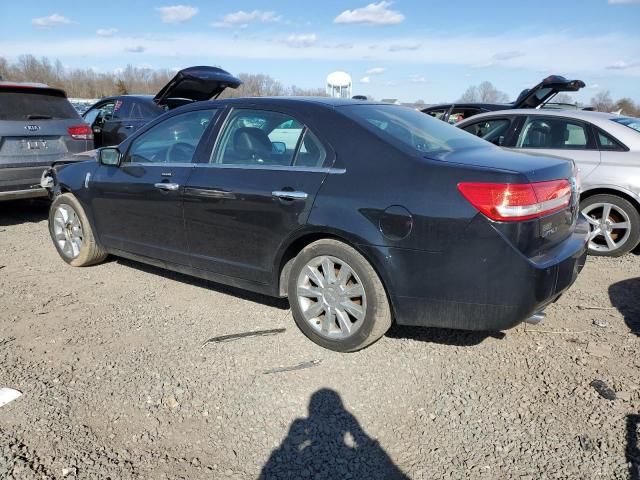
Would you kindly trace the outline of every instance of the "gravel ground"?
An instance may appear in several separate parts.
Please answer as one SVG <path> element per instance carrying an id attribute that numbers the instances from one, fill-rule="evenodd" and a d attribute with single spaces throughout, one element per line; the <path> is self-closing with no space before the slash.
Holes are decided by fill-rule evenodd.
<path id="1" fill-rule="evenodd" d="M 152 479 L 343 478 L 640 479 L 640 355 L 640 256 L 636 253 L 620 259 L 591 258 L 576 284 L 558 303 L 551 306 L 545 323 L 490 335 L 431 329 L 393 328 L 381 341 L 356 354 L 340 354 L 324 350 L 307 340 L 294 326 L 286 302 L 250 294 L 127 261 L 115 259 L 96 267 L 74 270 L 59 259 L 46 232 L 46 205 L 26 202 L 0 204 L 0 386 L 19 389 L 24 395 L 0 409 L 0 479 Z M 616 400 L 605 399 L 591 383 L 601 379 L 606 385 L 595 384 L 605 397 L 615 391 Z M 251 336 L 226 336 L 263 331 Z"/>

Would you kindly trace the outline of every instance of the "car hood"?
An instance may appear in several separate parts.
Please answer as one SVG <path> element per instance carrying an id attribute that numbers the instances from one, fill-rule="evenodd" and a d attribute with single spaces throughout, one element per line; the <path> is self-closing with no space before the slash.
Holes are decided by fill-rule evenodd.
<path id="1" fill-rule="evenodd" d="M 195 66 L 181 70 L 158 92 L 154 98 L 154 102 L 161 105 L 169 98 L 182 98 L 197 101 L 204 101 L 218 96 L 227 88 L 236 88 L 243 83 L 241 80 L 235 77 L 228 72 L 217 67 L 205 66 Z"/>
<path id="2" fill-rule="evenodd" d="M 585 87 L 585 83 L 581 80 L 570 80 L 558 75 L 551 75 L 530 89 L 526 89 L 522 91 L 518 98 L 513 104 L 513 108 L 536 108 L 552 99 L 556 95 L 561 92 L 575 92 Z"/>

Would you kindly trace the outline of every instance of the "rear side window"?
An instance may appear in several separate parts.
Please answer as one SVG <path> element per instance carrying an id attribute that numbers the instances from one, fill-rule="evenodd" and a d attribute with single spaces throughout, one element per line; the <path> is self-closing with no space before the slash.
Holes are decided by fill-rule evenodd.
<path id="1" fill-rule="evenodd" d="M 340 107 L 341 111 L 358 123 L 375 134 L 382 139 L 395 143 L 399 142 L 419 154 L 439 154 L 465 148 L 487 147 L 487 143 L 457 128 L 435 119 L 418 111 L 405 107 L 389 105 L 353 105 Z"/>
<path id="2" fill-rule="evenodd" d="M 439 109 L 435 110 L 426 110 L 423 112 L 430 116 L 439 119 L 444 119 L 445 114 L 448 109 Z"/>
<path id="3" fill-rule="evenodd" d="M 66 97 L 51 94 L 45 91 L 23 88 L 25 89 L 7 90 L 0 89 L 0 120 L 20 121 L 27 120 L 68 119 L 80 119 L 79 115 L 73 107 Z"/>
<path id="4" fill-rule="evenodd" d="M 448 121 L 449 123 L 454 124 L 458 123 L 464 120 L 480 113 L 480 109 L 474 108 L 467 108 L 462 107 L 458 108 L 454 108 L 449 116 Z"/>
<path id="5" fill-rule="evenodd" d="M 271 165 L 301 167 L 323 167 L 327 156 L 326 150 L 318 139 L 308 128 L 295 118 L 282 113 L 264 110 L 250 109 L 236 109 L 231 112 L 220 135 L 218 144 L 211 158 L 211 163 L 228 165 L 255 166 L 267 166 Z"/>
<path id="6" fill-rule="evenodd" d="M 588 148 L 588 138 L 587 131 L 584 125 L 561 118 L 548 118 L 530 117 L 527 120 L 520 133 L 516 146 L 518 148 L 564 149 L 571 150 L 583 150 Z"/>
<path id="7" fill-rule="evenodd" d="M 597 130 L 598 143 L 600 150 L 615 151 L 624 151 L 627 149 L 622 146 L 619 142 L 609 135 L 601 130 Z"/>

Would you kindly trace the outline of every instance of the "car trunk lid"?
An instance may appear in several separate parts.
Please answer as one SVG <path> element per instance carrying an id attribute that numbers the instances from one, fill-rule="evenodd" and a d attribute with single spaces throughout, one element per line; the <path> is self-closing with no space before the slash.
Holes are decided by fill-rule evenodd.
<path id="1" fill-rule="evenodd" d="M 585 87 L 585 83 L 581 80 L 570 80 L 558 75 L 551 75 L 530 89 L 525 89 L 513 104 L 513 108 L 537 108 L 548 102 L 560 92 L 575 92 Z"/>
<path id="2" fill-rule="evenodd" d="M 227 88 L 237 88 L 243 82 L 226 71 L 216 67 L 204 66 L 195 66 L 181 70 L 158 92 L 154 98 L 154 102 L 160 105 L 164 105 L 169 98 L 179 98 L 188 99 L 194 101 L 202 101 L 211 99 L 217 97 Z"/>

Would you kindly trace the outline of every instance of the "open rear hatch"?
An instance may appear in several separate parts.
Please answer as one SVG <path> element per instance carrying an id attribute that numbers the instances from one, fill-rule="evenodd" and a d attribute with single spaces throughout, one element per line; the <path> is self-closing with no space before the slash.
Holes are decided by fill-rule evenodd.
<path id="1" fill-rule="evenodd" d="M 537 108 L 548 102 L 560 92 L 575 92 L 585 87 L 585 83 L 581 80 L 569 80 L 564 77 L 556 75 L 551 75 L 530 89 L 526 89 L 522 91 L 518 98 L 513 104 L 513 108 Z"/>
<path id="2" fill-rule="evenodd" d="M 236 88 L 242 84 L 241 80 L 235 77 L 228 72 L 217 67 L 205 66 L 194 66 L 179 71 L 156 95 L 153 100 L 159 105 L 164 105 L 168 99 L 186 99 L 194 101 L 203 101 L 218 97 L 226 88 Z"/>

